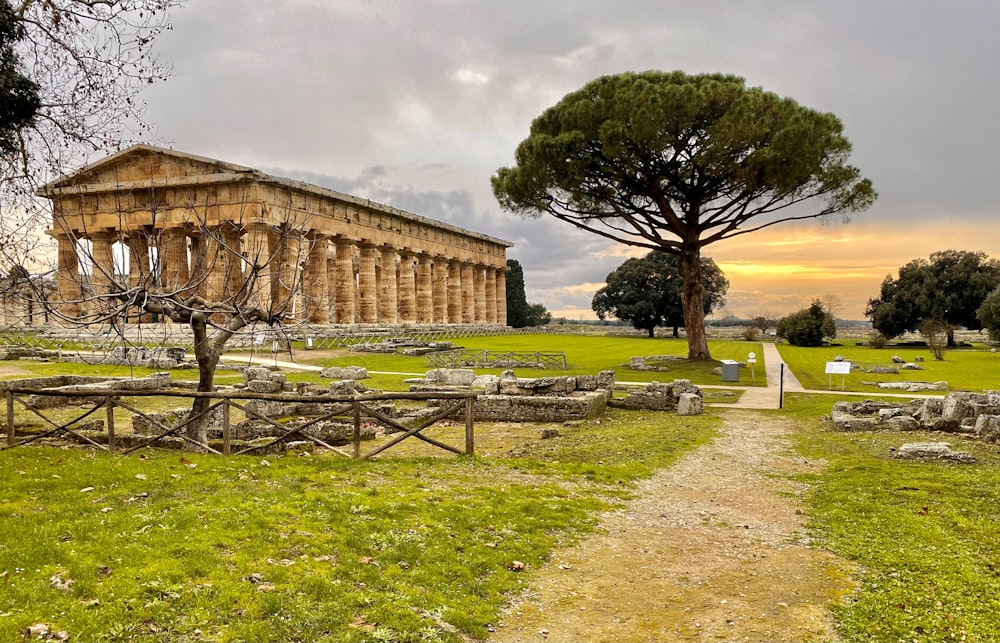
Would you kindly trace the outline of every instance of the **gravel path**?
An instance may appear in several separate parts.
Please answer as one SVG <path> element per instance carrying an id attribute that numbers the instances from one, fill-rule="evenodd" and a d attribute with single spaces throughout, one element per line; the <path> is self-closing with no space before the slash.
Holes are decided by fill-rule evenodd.
<path id="1" fill-rule="evenodd" d="M 569 550 L 557 551 L 548 565 L 534 573 L 530 587 L 505 613 L 491 640 L 496 642 L 543 641 L 827 641 L 835 638 L 826 605 L 852 590 L 849 564 L 825 552 L 810 548 L 804 533 L 801 497 L 804 488 L 783 476 L 823 465 L 789 455 L 787 438 L 795 423 L 751 410 L 726 410 L 720 436 L 641 485 L 636 499 L 625 508 L 605 515 L 600 531 Z"/>

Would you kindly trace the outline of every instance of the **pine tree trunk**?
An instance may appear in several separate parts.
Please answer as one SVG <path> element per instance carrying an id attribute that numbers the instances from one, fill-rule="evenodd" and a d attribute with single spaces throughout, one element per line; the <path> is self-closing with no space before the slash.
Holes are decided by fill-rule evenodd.
<path id="1" fill-rule="evenodd" d="M 704 287 L 702 281 L 700 247 L 685 244 L 680 255 L 681 274 L 683 279 L 682 302 L 685 326 L 689 349 L 688 360 L 711 360 L 704 323 Z"/>

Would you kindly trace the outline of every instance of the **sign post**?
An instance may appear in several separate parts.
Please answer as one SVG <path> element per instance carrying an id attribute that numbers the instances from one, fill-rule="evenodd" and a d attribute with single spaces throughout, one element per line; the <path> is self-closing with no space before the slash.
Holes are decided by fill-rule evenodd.
<path id="1" fill-rule="evenodd" d="M 756 362 L 756 356 L 754 352 L 749 352 L 747 363 L 750 365 L 752 378 L 752 382 L 755 383 L 755 370 L 754 366 Z"/>
<path id="2" fill-rule="evenodd" d="M 844 389 L 844 382 L 847 374 L 850 374 L 851 370 L 851 362 L 845 361 L 838 362 L 834 361 L 832 362 L 827 362 L 825 371 L 829 376 L 828 380 L 829 389 L 832 390 L 832 374 L 842 374 L 842 392 Z"/>

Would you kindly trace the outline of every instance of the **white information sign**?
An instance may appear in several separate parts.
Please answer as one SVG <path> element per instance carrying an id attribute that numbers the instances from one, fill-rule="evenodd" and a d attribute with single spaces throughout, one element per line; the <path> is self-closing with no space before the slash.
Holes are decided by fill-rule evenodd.
<path id="1" fill-rule="evenodd" d="M 851 362 L 846 361 L 834 362 L 826 362 L 826 368 L 825 372 L 829 375 L 829 386 L 832 390 L 832 374 L 838 374 L 842 375 L 842 389 L 844 391 L 846 375 L 851 373 Z"/>
<path id="2" fill-rule="evenodd" d="M 825 372 L 828 374 L 839 374 L 843 375 L 850 374 L 851 370 L 851 362 L 844 361 L 840 362 L 833 361 L 835 362 L 827 362 Z"/>

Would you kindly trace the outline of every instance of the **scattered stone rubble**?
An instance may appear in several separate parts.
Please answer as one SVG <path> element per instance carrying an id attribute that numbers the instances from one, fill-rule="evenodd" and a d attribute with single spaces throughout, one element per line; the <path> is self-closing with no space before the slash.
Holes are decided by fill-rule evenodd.
<path id="1" fill-rule="evenodd" d="M 935 460 L 940 461 L 948 461 L 971 464 L 975 462 L 975 457 L 969 453 L 953 451 L 948 443 L 940 442 L 924 442 L 920 443 L 910 443 L 904 444 L 897 449 L 890 447 L 890 453 L 894 458 L 901 459 Z"/>
<path id="2" fill-rule="evenodd" d="M 339 403 L 301 402 L 288 402 L 273 400 L 246 400 L 241 402 L 249 411 L 265 418 L 275 419 L 296 418 L 291 421 L 282 423 L 284 430 L 265 420 L 253 417 L 231 425 L 231 439 L 249 447 L 258 441 L 265 443 L 334 410 Z M 333 381 L 326 387 L 305 383 L 295 384 L 287 382 L 284 374 L 278 373 L 265 366 L 250 366 L 243 370 L 244 382 L 236 385 L 237 389 L 266 394 L 293 392 L 303 395 L 323 395 L 328 394 L 349 396 L 367 391 L 364 385 L 354 380 Z M 353 432 L 353 420 L 346 411 L 344 416 L 331 418 L 312 424 L 301 432 L 335 446 L 351 443 Z M 133 432 L 138 435 L 157 435 L 165 431 L 162 426 L 175 427 L 189 416 L 190 408 L 178 408 L 162 413 L 133 416 Z M 210 441 L 222 440 L 222 410 L 219 406 L 209 414 L 208 437 Z M 297 434 L 290 442 L 274 445 L 277 450 L 313 445 Z M 362 439 L 372 439 L 377 431 L 373 425 L 362 426 Z M 379 410 L 390 417 L 396 412 L 391 404 Z"/>
<path id="3" fill-rule="evenodd" d="M 455 350 L 461 348 L 450 342 L 446 341 L 436 342 L 428 342 L 414 339 L 402 338 L 391 338 L 376 342 L 367 342 L 355 344 L 348 348 L 351 352 L 395 353 L 399 352 L 408 356 L 420 356 L 434 352 Z"/>
<path id="4" fill-rule="evenodd" d="M 424 378 L 408 380 L 411 391 L 482 390 L 475 403 L 475 419 L 482 421 L 538 422 L 563 422 L 598 417 L 610 406 L 623 408 L 671 411 L 683 415 L 695 415 L 703 412 L 702 391 L 687 380 L 677 380 L 670 384 L 653 383 L 639 390 L 634 390 L 622 401 L 614 401 L 615 371 L 602 371 L 596 375 L 556 376 L 537 378 L 520 378 L 511 370 L 506 370 L 499 376 L 487 375 L 477 376 L 472 369 L 434 369 L 427 372 Z"/>
<path id="5" fill-rule="evenodd" d="M 703 413 L 703 394 L 700 388 L 691 384 L 690 380 L 680 379 L 668 384 L 653 382 L 641 389 L 630 391 L 622 401 L 613 401 L 610 405 L 621 408 L 666 411 L 675 411 L 679 415 L 695 415 Z"/>
<path id="6" fill-rule="evenodd" d="M 631 370 L 646 371 L 668 372 L 671 368 L 661 363 L 668 361 L 683 361 L 685 357 L 670 355 L 660 355 L 656 356 L 634 356 L 630 358 L 630 362 L 628 366 Z"/>
<path id="7" fill-rule="evenodd" d="M 835 429 L 841 431 L 910 430 L 930 430 L 964 434 L 993 443 L 1000 443 L 1000 392 L 991 391 L 987 393 L 970 393 L 966 392 L 950 393 L 943 398 L 936 398 L 899 403 L 883 401 L 866 400 L 858 402 L 841 401 L 834 404 L 831 418 Z"/>

